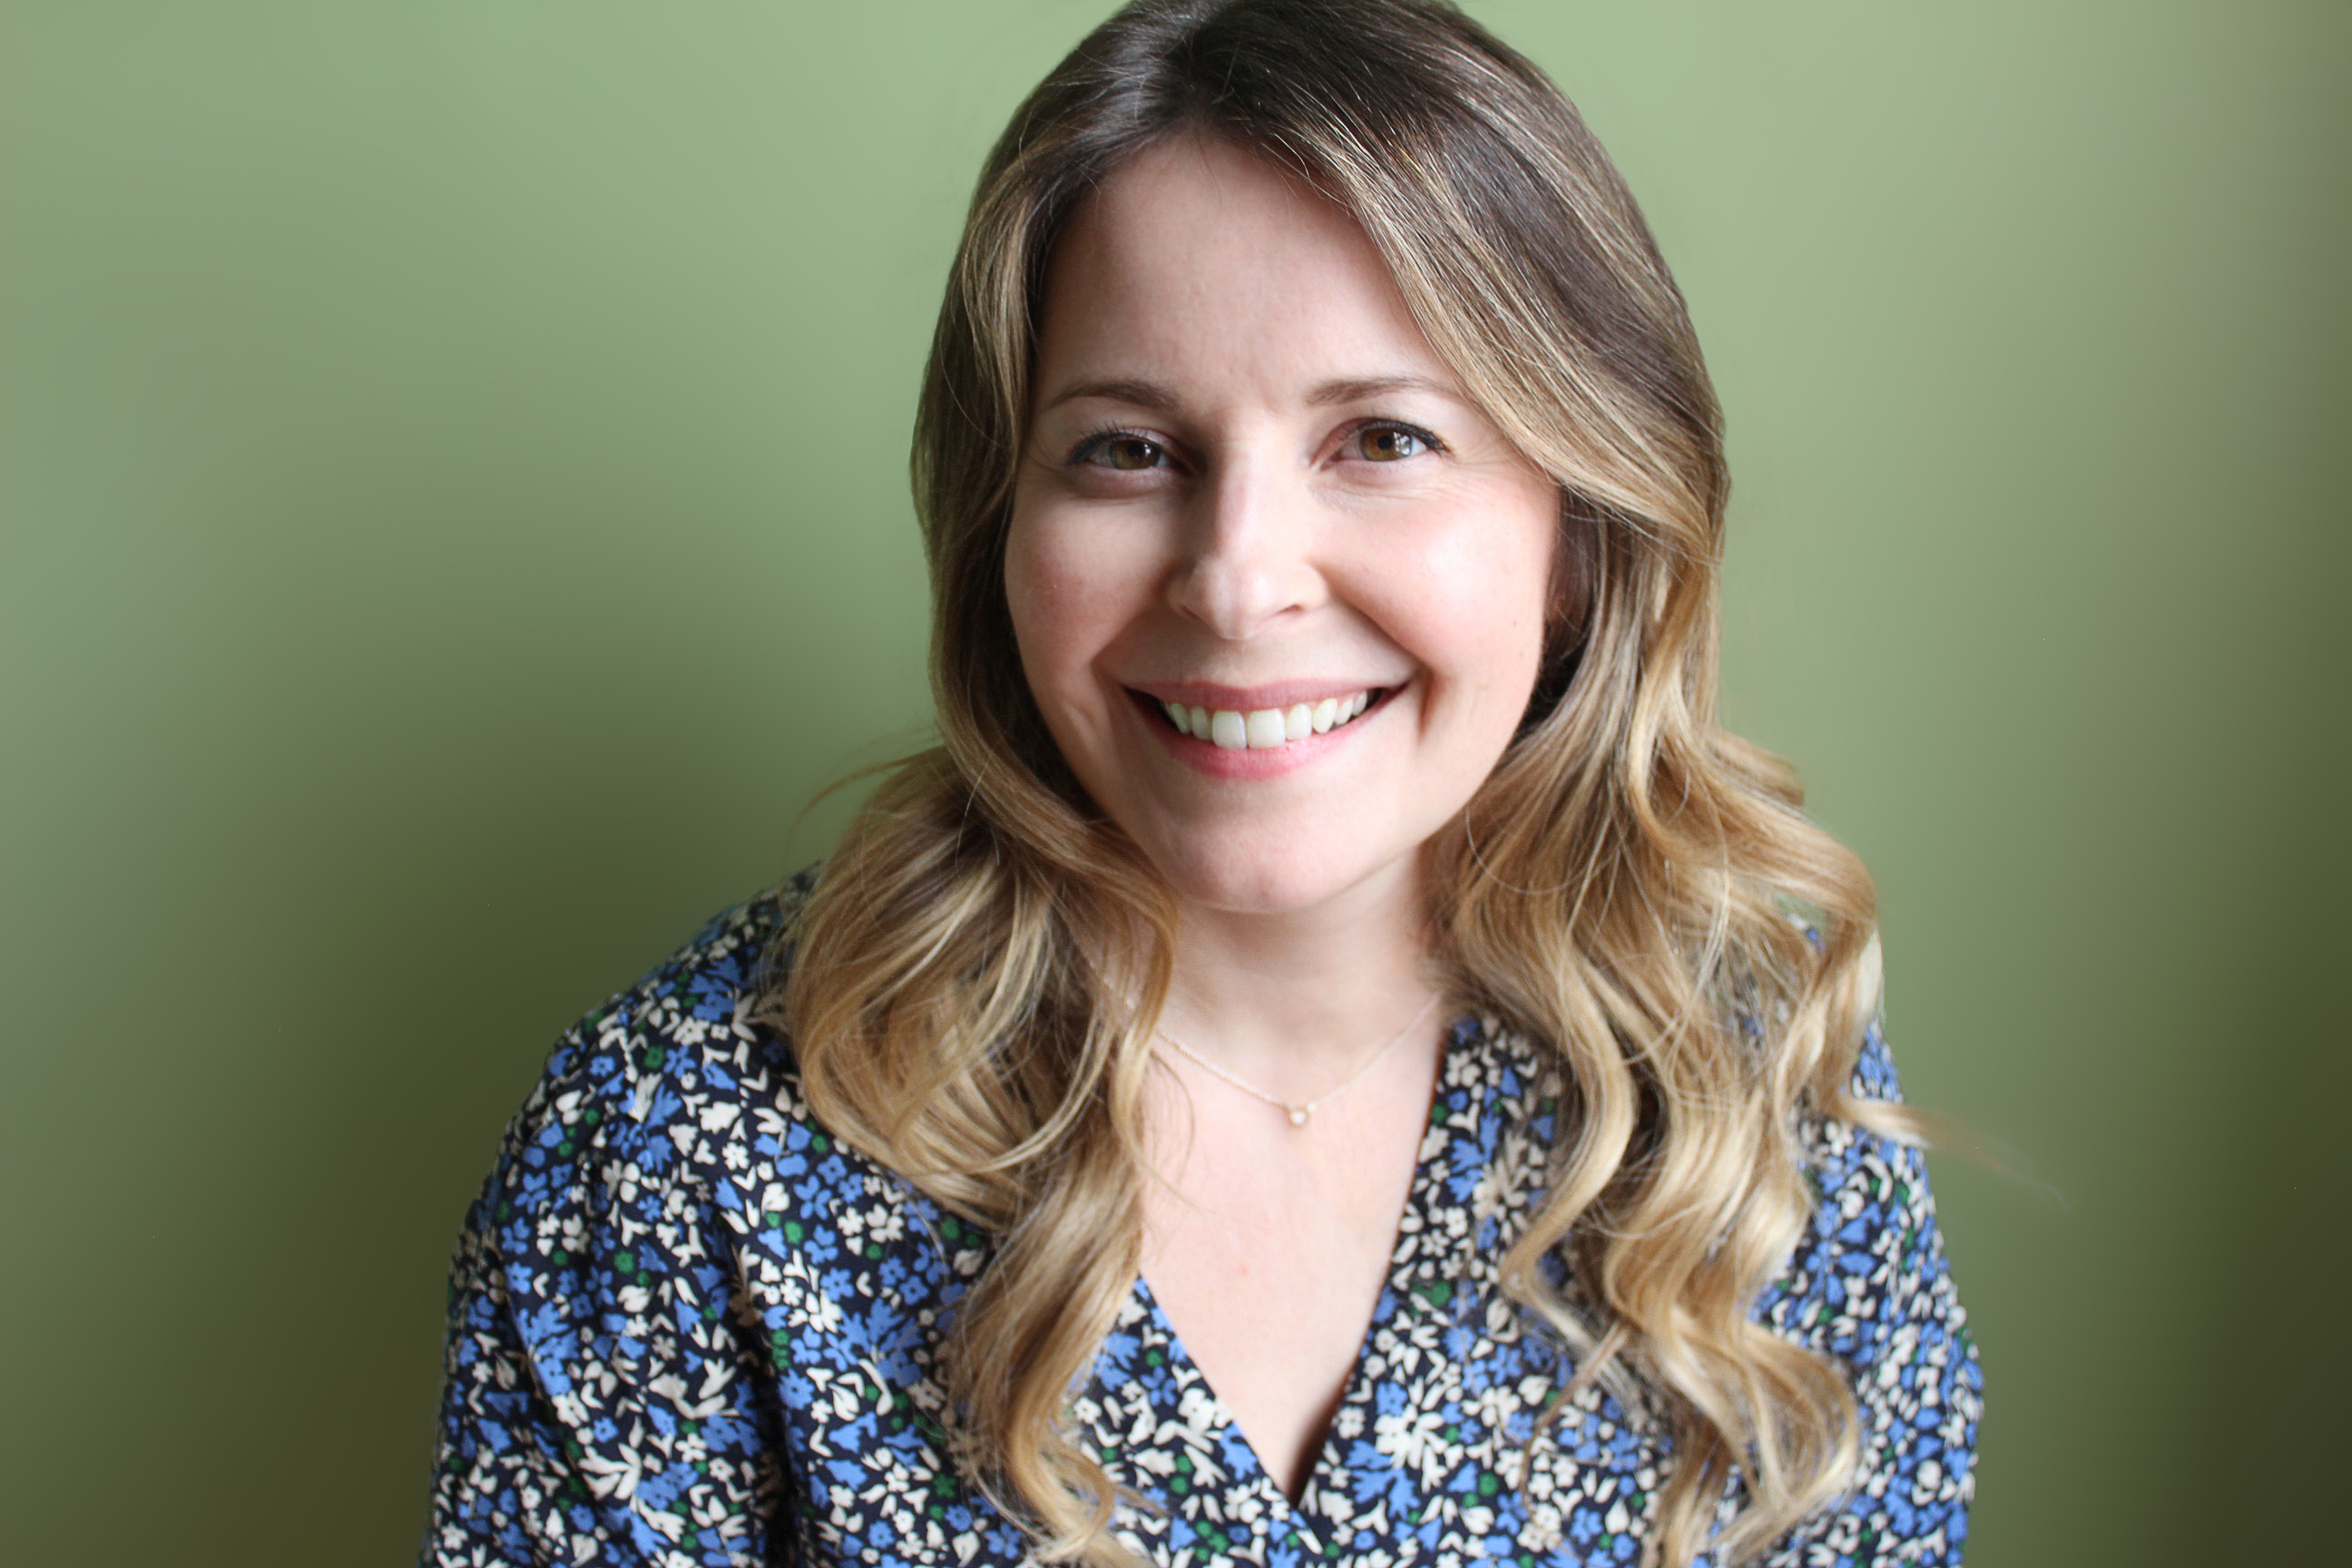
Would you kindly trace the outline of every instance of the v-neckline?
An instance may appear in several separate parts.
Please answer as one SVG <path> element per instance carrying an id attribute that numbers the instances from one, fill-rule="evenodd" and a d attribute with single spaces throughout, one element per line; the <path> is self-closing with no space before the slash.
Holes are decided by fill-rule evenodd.
<path id="1" fill-rule="evenodd" d="M 1335 1452 L 1343 1415 L 1374 1398 L 1366 1372 L 1412 1290 L 1408 1274 L 1425 1270 L 1428 1261 L 1415 1245 L 1430 1234 L 1435 1184 L 1444 1179 L 1448 1157 L 1463 1131 L 1446 1126 L 1442 1112 L 1450 1088 L 1457 1086 L 1457 1073 L 1469 1077 L 1484 1094 L 1492 1064 L 1465 1055 L 1486 1056 L 1493 1027 L 1474 1016 L 1465 1016 L 1448 1026 L 1432 1080 L 1420 1143 L 1375 1302 L 1296 1501 L 1281 1488 L 1202 1367 L 1192 1357 L 1141 1269 L 1136 1273 L 1133 1292 L 1156 1336 L 1163 1343 L 1171 1373 L 1193 1380 L 1210 1402 L 1214 1426 L 1197 1434 L 1230 1456 L 1246 1457 L 1248 1484 L 1286 1522 L 1329 1529 L 1331 1522 L 1315 1504 L 1319 1492 L 1345 1468 Z M 1361 1427 L 1369 1432 L 1372 1416 L 1367 1411 Z"/>

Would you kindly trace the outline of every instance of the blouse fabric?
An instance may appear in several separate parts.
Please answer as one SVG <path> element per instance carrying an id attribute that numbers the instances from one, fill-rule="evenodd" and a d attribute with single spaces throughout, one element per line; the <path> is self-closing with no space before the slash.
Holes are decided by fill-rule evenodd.
<path id="1" fill-rule="evenodd" d="M 422 1557 L 426 1564 L 1008 1564 L 1034 1561 L 1028 1541 L 949 1460 L 932 1354 L 945 1319 L 989 1257 L 989 1237 L 833 1137 L 808 1112 L 787 1042 L 749 1017 L 781 926 L 807 878 L 718 918 L 660 969 L 584 1019 L 559 1042 L 468 1217 L 456 1255 L 433 1508 Z M 1496 1260 L 1543 1191 L 1554 1111 L 1537 1050 L 1491 1020 L 1464 1019 L 1451 1028 L 1388 1279 L 1319 1458 L 1295 1505 L 1269 1478 L 1139 1278 L 1070 1412 L 1076 1436 L 1140 1501 L 1119 1508 L 1116 1528 L 1151 1561 L 1181 1568 L 1228 1561 L 1286 1568 L 1326 1561 L 1383 1567 L 1496 1560 L 1552 1566 L 1636 1563 L 1672 1452 L 1652 1415 L 1589 1388 L 1528 1447 L 1538 1421 L 1575 1365 L 1558 1340 L 1500 1293 Z M 1958 1563 L 1966 1527 L 1981 1380 L 1916 1152 L 1837 1121 L 1805 1128 L 1818 1205 L 1792 1258 L 1754 1309 L 1773 1330 L 1850 1368 L 1861 1412 L 1864 1460 L 1849 1497 L 1780 1542 L 1769 1564 Z M 1894 1099 L 1897 1085 L 1875 1029 L 1857 1069 L 1860 1092 Z"/>

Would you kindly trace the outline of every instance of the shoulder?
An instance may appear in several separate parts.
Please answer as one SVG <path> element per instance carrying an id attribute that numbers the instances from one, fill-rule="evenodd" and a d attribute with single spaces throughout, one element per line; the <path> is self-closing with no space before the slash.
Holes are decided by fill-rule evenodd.
<path id="1" fill-rule="evenodd" d="M 1919 1149 L 1878 1130 L 1810 1106 L 1800 1115 L 1799 1136 L 1815 1191 L 1825 1195 L 1856 1186 L 1915 1195 L 1926 1204 L 1925 1161 Z M 1902 1105 L 1905 1099 L 1895 1065 L 1880 1022 L 1868 1026 L 1845 1087 L 1849 1098 L 1864 1104 Z"/>
<path id="2" fill-rule="evenodd" d="M 605 1071 L 625 1073 L 636 1083 L 677 1079 L 698 1063 L 746 1071 L 782 1070 L 789 1066 L 789 1052 L 779 1037 L 753 1016 L 763 991 L 789 955 L 784 942 L 812 885 L 813 873 L 803 872 L 780 887 L 719 913 L 649 973 L 583 1018 L 568 1037 L 588 1046 Z M 608 1060 L 616 1046 L 625 1047 L 622 1059 Z"/>
<path id="3" fill-rule="evenodd" d="M 747 1561 L 781 1506 L 786 1482 L 758 1395 L 763 1364 L 756 1338 L 747 1335 L 740 1249 L 745 1192 L 765 1165 L 751 1152 L 763 1138 L 777 1150 L 817 1136 L 797 1110 L 788 1051 L 755 1017 L 772 952 L 786 931 L 803 882 L 727 910 L 650 973 L 567 1030 L 507 1134 L 502 1152 L 461 1234 L 454 1264 L 431 1561 L 482 1561 L 495 1535 L 499 1560 L 672 1562 L 682 1541 Z"/>
<path id="4" fill-rule="evenodd" d="M 1859 1410 L 1860 1466 L 1846 1501 L 1803 1527 L 1772 1563 L 1828 1560 L 1852 1561 L 1875 1537 L 1885 1562 L 1955 1562 L 1973 1490 L 1972 1464 L 1982 1400 L 1982 1370 L 1946 1256 L 1922 1151 L 1885 1133 L 1842 1119 L 1812 1113 L 1801 1129 L 1813 1207 L 1785 1268 L 1757 1302 L 1757 1315 L 1775 1332 L 1845 1365 Z M 1872 1025 L 1849 1082 L 1857 1099 L 1899 1102 L 1901 1089 L 1882 1029 Z"/>
<path id="5" fill-rule="evenodd" d="M 780 887 L 721 912 L 644 977 L 586 1015 L 558 1040 L 537 1083 L 509 1126 L 488 1200 L 542 1215 L 572 1205 L 598 1175 L 614 1197 L 624 1189 L 641 1199 L 682 1188 L 697 1189 L 707 1202 L 751 1144 L 766 1142 L 776 1152 L 805 1147 L 817 1131 L 801 1099 L 797 1068 L 786 1040 L 759 1017 L 761 1003 L 788 958 L 789 931 L 814 882 L 806 871 Z"/>
<path id="6" fill-rule="evenodd" d="M 1799 1129 L 1814 1205 L 1783 1274 L 1766 1292 L 1763 1304 L 1768 1321 L 1822 1351 L 1858 1364 L 1876 1359 L 1900 1314 L 1888 1310 L 1943 1279 L 1947 1271 L 1922 1151 L 1879 1131 L 1816 1111 L 1807 1111 Z M 1882 1029 L 1875 1022 L 1869 1027 L 1848 1088 L 1857 1100 L 1901 1103 L 1900 1082 Z"/>
<path id="7" fill-rule="evenodd" d="M 1860 1413 L 1861 1465 L 1851 1500 L 1822 1529 L 1833 1539 L 1861 1528 L 1916 1545 L 1920 1554 L 1897 1561 L 1940 1561 L 1938 1542 L 1953 1548 L 1965 1531 L 1982 1392 L 1982 1369 L 1948 1260 L 1920 1148 L 1836 1117 L 1816 1116 L 1807 1125 L 1808 1175 L 1816 1194 L 1811 1214 L 1783 1275 L 1759 1302 L 1761 1317 L 1776 1331 L 1846 1365 Z M 1850 1092 L 1858 1098 L 1899 1102 L 1902 1093 L 1883 1031 L 1872 1025 L 1852 1077 Z"/>
<path id="8" fill-rule="evenodd" d="M 949 1215 L 906 1178 L 835 1135 L 811 1110 L 792 1044 L 763 1015 L 793 957 L 793 931 L 816 879 L 813 869 L 719 915 L 644 978 L 588 1014 L 559 1040 L 539 1081 L 514 1119 L 461 1242 L 515 1272 L 550 1265 L 586 1284 L 602 1266 L 641 1274 L 650 1264 L 687 1269 L 705 1290 L 719 1286 L 713 1265 L 780 1291 L 774 1271 L 802 1272 L 856 1252 L 875 1258 L 877 1239 L 919 1232 L 931 1241 L 940 1268 L 962 1278 L 984 1257 L 985 1237 Z"/>

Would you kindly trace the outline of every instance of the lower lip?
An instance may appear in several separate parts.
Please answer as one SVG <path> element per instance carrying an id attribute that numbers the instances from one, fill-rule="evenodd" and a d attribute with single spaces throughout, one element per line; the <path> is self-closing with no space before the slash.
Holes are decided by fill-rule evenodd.
<path id="1" fill-rule="evenodd" d="M 1346 724 L 1276 747 L 1227 749 L 1178 730 L 1167 721 L 1156 700 L 1138 693 L 1138 716 L 1174 758 L 1205 775 L 1221 779 L 1255 781 L 1276 778 L 1304 768 L 1345 742 L 1361 724 L 1383 709 L 1394 693 L 1392 689 Z"/>

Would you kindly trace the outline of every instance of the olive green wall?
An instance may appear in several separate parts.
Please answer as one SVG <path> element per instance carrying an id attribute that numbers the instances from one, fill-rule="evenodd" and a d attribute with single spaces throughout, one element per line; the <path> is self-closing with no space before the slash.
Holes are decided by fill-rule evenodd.
<path id="1" fill-rule="evenodd" d="M 839 807 L 794 820 L 821 782 L 921 731 L 922 586 L 902 472 L 913 385 L 962 197 L 993 127 L 1099 9 L 1087 0 L 903 4 L 6 4 L 0 20 L 0 952 L 6 966 L 4 1554 L 18 1563 L 395 1563 L 414 1553 L 432 1431 L 444 1262 L 462 1211 L 553 1034 L 730 900 L 821 849 Z M 2316 1559 L 2320 1483 L 2341 1463 L 2341 1001 L 2343 586 L 2345 8 L 2332 5 L 1498 0 L 1474 8 L 1557 74 L 1622 160 L 1685 285 L 1728 405 L 1738 479 L 1726 639 L 1732 720 L 1804 766 L 1820 811 L 1883 879 L 1893 1033 L 1912 1093 L 1982 1128 L 2021 1174 L 1937 1161 L 1949 1242 L 1989 1366 L 1977 1568 Z"/>

